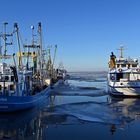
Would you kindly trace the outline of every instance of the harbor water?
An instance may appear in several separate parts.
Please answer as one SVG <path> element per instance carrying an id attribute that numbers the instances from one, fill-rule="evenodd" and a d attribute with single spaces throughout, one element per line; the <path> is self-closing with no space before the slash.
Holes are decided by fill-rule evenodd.
<path id="1" fill-rule="evenodd" d="M 103 139 L 114 140 L 119 140 L 117 139 L 125 140 L 125 139 L 129 140 L 133 139 L 138 140 L 140 136 L 139 129 L 140 131 L 140 99 L 134 98 L 118 98 L 110 97 L 107 92 L 107 72 L 71 72 L 69 80 L 65 81 L 64 83 L 60 83 L 59 87 L 54 87 L 49 98 L 35 108 L 28 110 L 20 112 L 9 114 L 0 114 L 0 140 L 25 140 L 23 139 L 30 140 L 79 140 L 99 140 Z"/>

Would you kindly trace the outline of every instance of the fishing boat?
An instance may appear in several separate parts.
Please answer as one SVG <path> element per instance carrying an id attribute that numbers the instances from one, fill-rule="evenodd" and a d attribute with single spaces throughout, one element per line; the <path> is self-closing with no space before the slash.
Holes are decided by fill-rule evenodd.
<path id="1" fill-rule="evenodd" d="M 19 29 L 17 23 L 14 24 L 14 29 L 11 34 L 7 34 L 6 31 L 6 27 L 8 23 L 4 22 L 4 33 L 1 33 L 0 37 L 3 39 L 3 45 L 1 48 L 0 61 L 0 112 L 10 112 L 22 110 L 31 108 L 38 105 L 49 96 L 49 91 L 51 90 L 50 85 L 51 87 L 51 78 L 49 74 L 48 73 L 47 66 L 47 62 L 50 60 L 45 60 L 45 57 L 43 52 L 42 37 L 42 32 L 41 23 L 38 23 L 38 37 L 39 43 L 35 45 L 34 36 L 35 38 L 34 31 L 34 26 L 31 27 L 32 31 L 32 45 L 26 44 L 25 43 L 21 49 L 19 34 Z M 15 34 L 17 38 L 17 42 L 18 50 L 16 54 L 11 52 L 15 49 L 8 48 L 8 45 L 12 45 L 14 43 L 8 43 L 8 37 L 10 37 L 14 35 Z M 50 67 L 53 69 L 55 68 Z"/>
<path id="2" fill-rule="evenodd" d="M 123 51 L 124 49 L 122 45 L 119 50 L 120 51 L 120 55 L 119 58 L 115 58 L 117 57 L 113 54 L 113 52 L 111 53 L 109 63 L 108 81 L 108 90 L 111 95 L 119 96 L 132 97 L 140 97 L 140 70 L 139 66 L 138 59 L 127 58 L 127 59 L 123 57 Z"/>
<path id="3" fill-rule="evenodd" d="M 65 70 L 64 66 L 62 62 L 60 62 L 58 67 L 56 71 L 57 71 L 57 79 L 62 79 L 66 80 L 68 76 L 66 69 Z"/>

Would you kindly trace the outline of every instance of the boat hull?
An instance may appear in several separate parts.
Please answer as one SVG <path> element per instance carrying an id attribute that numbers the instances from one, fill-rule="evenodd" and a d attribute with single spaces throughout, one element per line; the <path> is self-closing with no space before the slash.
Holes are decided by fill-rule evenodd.
<path id="1" fill-rule="evenodd" d="M 48 98 L 50 91 L 50 87 L 47 87 L 47 88 L 38 93 L 38 94 L 30 96 L 0 96 L 0 112 L 12 112 L 28 109 L 32 108 L 41 104 L 44 100 Z"/>
<path id="2" fill-rule="evenodd" d="M 111 95 L 115 96 L 119 96 L 134 97 L 140 97 L 140 87 L 116 87 L 108 86 L 108 90 Z"/>

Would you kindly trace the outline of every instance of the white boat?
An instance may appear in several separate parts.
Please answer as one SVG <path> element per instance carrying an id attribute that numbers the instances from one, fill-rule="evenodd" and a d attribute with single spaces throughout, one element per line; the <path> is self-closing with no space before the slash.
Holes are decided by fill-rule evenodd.
<path id="1" fill-rule="evenodd" d="M 123 56 L 123 47 L 120 47 L 120 56 L 118 59 L 113 53 L 113 52 L 111 53 L 109 63 L 108 81 L 108 90 L 111 95 L 119 96 L 136 97 L 140 96 L 140 69 L 138 61 L 138 59 L 130 59 L 132 58 L 125 59 Z"/>

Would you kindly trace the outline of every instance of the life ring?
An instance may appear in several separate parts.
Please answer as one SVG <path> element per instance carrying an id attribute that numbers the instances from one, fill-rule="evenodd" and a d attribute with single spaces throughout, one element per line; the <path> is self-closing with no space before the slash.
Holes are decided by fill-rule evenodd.
<path id="1" fill-rule="evenodd" d="M 122 69 L 118 69 L 119 72 L 122 72 Z"/>
<path id="2" fill-rule="evenodd" d="M 111 80 L 115 80 L 115 77 L 113 76 L 111 76 Z"/>

